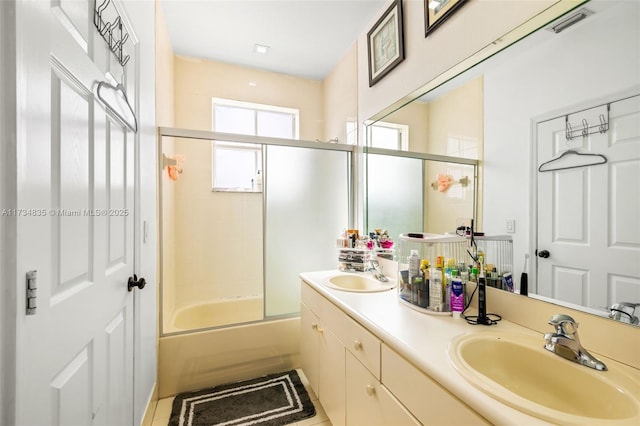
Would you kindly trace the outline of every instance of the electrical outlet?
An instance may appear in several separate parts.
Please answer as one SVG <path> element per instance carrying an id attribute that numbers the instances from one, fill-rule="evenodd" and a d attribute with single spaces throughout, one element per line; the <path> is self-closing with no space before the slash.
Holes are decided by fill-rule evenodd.
<path id="1" fill-rule="evenodd" d="M 507 219 L 506 222 L 506 232 L 509 233 L 515 233 L 515 220 L 513 219 Z"/>

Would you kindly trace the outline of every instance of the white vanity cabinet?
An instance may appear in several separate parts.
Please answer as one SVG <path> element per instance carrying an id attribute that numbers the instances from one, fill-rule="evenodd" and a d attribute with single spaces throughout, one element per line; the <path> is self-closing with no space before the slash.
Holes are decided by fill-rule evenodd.
<path id="1" fill-rule="evenodd" d="M 470 426 L 490 424 L 483 418 L 436 382 L 406 360 L 387 345 L 382 344 L 382 381 L 389 390 L 424 424 L 457 424 Z"/>
<path id="2" fill-rule="evenodd" d="M 303 371 L 333 425 L 420 425 L 411 415 L 380 382 L 381 372 L 381 341 L 374 335 L 355 321 L 309 286 L 303 283 L 302 290 L 301 317 L 301 363 Z"/>
<path id="3" fill-rule="evenodd" d="M 432 424 L 488 425 L 487 421 L 374 334 L 335 305 L 303 280 L 302 287 L 301 322 L 302 326 L 301 347 L 301 367 L 334 426 L 341 425 L 355 426 L 366 425 L 392 426 Z"/>
<path id="4" fill-rule="evenodd" d="M 303 371 L 326 413 L 334 426 L 345 425 L 345 349 L 343 343 L 333 330 L 340 330 L 345 314 L 305 284 L 302 293 L 301 316 L 301 365 Z"/>
<path id="5" fill-rule="evenodd" d="M 346 355 L 346 406 L 347 425 L 390 426 L 421 425 L 379 381 L 349 350 Z"/>

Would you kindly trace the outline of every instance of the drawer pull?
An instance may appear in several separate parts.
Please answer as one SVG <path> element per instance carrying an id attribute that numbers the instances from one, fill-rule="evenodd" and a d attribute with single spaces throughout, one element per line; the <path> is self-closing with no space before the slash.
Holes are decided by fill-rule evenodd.
<path id="1" fill-rule="evenodd" d="M 367 385 L 366 390 L 368 395 L 370 396 L 374 396 L 375 394 L 375 387 L 372 385 Z"/>
<path id="2" fill-rule="evenodd" d="M 311 326 L 312 329 L 318 331 L 316 332 L 323 333 L 325 329 L 319 328 L 317 323 L 312 323 Z"/>
<path id="3" fill-rule="evenodd" d="M 358 341 L 360 340 L 355 340 L 354 342 L 354 346 L 355 350 L 361 350 L 363 347 L 362 342 Z"/>

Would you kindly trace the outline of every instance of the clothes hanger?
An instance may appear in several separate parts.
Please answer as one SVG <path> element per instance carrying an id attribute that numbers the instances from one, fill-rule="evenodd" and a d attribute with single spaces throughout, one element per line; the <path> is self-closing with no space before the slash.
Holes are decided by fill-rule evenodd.
<path id="1" fill-rule="evenodd" d="M 121 83 L 114 86 L 104 81 L 98 83 L 96 92 L 99 99 L 107 109 L 111 112 L 126 126 L 135 133 L 137 132 L 137 120 L 134 111 L 127 98 L 124 88 Z"/>
<path id="2" fill-rule="evenodd" d="M 565 150 L 560 156 L 543 163 L 539 166 L 538 171 L 543 172 L 576 168 L 606 163 L 607 159 L 603 154 L 581 153 L 575 150 Z M 572 159 L 576 159 L 577 163 L 573 164 L 571 163 Z"/>

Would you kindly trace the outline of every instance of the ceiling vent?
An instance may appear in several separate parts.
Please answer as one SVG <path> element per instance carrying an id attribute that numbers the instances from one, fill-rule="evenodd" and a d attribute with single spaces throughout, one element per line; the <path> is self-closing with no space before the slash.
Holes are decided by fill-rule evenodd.
<path id="1" fill-rule="evenodd" d="M 565 17 L 563 17 L 559 20 L 548 27 L 547 29 L 557 34 L 566 29 L 581 21 L 591 15 L 595 13 L 588 8 L 583 8 Z"/>

